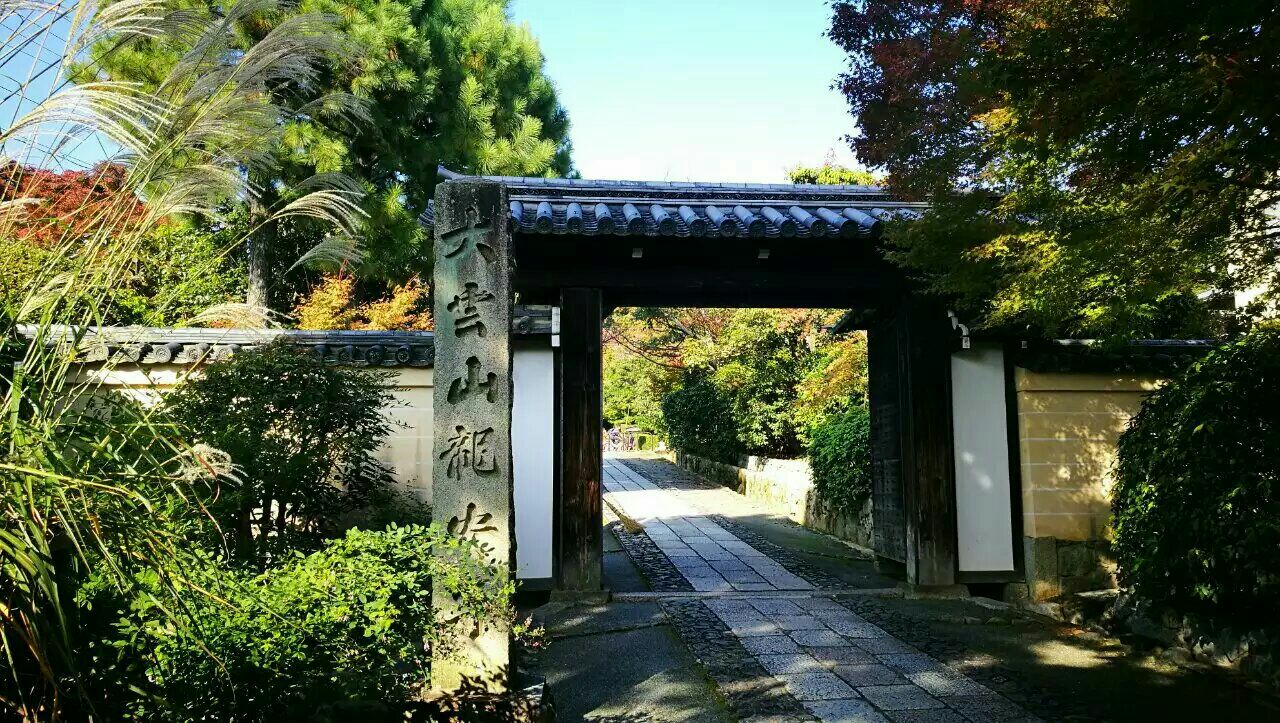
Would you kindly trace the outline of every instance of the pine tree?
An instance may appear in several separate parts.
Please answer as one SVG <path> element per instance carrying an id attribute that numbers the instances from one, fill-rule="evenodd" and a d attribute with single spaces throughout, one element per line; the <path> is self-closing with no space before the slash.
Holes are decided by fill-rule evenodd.
<path id="1" fill-rule="evenodd" d="M 336 16 L 348 39 L 357 46 L 355 63 L 328 79 L 326 87 L 300 88 L 285 81 L 271 91 L 296 111 L 276 152 L 280 170 L 253 180 L 269 195 L 295 193 L 299 182 L 317 173 L 342 172 L 358 180 L 366 194 L 363 206 L 369 215 L 363 234 L 364 253 L 356 271 L 358 277 L 400 283 L 431 273 L 431 244 L 417 221 L 435 190 L 438 163 L 460 172 L 509 175 L 566 175 L 571 171 L 567 116 L 543 70 L 543 55 L 529 30 L 510 21 L 507 0 L 301 0 L 286 13 L 258 13 L 235 29 L 245 48 L 297 15 L 316 12 Z M 323 232 L 318 224 L 269 225 L 255 232 L 250 243 L 251 299 L 281 310 L 291 308 L 295 289 L 281 282 L 298 252 L 314 245 Z M 155 85 L 178 58 L 171 40 L 141 39 L 123 43 L 108 37 L 93 50 L 99 75 Z M 171 0 L 170 8 L 218 13 L 223 4 L 210 0 Z M 355 119 L 348 112 L 352 98 L 361 100 L 368 117 Z"/>

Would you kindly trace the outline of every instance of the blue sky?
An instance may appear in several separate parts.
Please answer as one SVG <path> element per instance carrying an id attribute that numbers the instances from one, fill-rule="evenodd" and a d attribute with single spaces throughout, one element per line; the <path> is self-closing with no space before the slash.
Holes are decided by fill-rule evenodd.
<path id="1" fill-rule="evenodd" d="M 844 56 L 824 35 L 831 12 L 821 0 L 515 0 L 510 7 L 515 21 L 528 24 L 541 43 L 550 75 L 570 116 L 576 164 L 585 178 L 776 182 L 785 181 L 785 169 L 796 164 L 819 164 L 831 150 L 839 162 L 854 163 L 843 137 L 855 126 L 843 98 L 829 87 L 844 65 Z"/>
<path id="2" fill-rule="evenodd" d="M 587 178 L 783 182 L 788 166 L 818 164 L 833 151 L 838 162 L 855 165 L 844 138 L 855 126 L 843 98 L 829 87 L 846 62 L 843 55 L 824 35 L 831 11 L 823 0 L 510 0 L 513 20 L 527 24 L 541 43 L 549 73 L 570 116 L 577 168 Z M 98 143 L 81 144 L 67 161 L 84 167 L 105 155 Z M 32 60 L 21 56 L 6 65 L 3 75 L 26 71 Z M 0 103 L 5 125 L 14 116 L 15 101 Z M 3 97 L 14 81 L 0 82 Z"/>

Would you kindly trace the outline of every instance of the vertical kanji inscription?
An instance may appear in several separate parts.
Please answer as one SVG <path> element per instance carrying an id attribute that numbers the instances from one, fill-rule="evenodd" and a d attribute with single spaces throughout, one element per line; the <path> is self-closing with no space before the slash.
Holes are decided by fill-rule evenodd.
<path id="1" fill-rule="evenodd" d="M 437 188 L 434 286 L 435 340 L 433 515 L 452 534 L 479 542 L 485 559 L 514 574 L 513 482 L 511 448 L 512 379 L 510 338 L 511 320 L 511 255 L 504 189 L 497 183 L 467 180 L 445 182 Z M 454 620 L 461 654 L 432 660 L 432 687 L 445 692 L 473 683 L 495 690 L 505 689 L 510 665 L 509 631 L 503 626 L 477 626 L 461 619 L 452 598 L 438 589 L 433 598 L 439 620 Z"/>

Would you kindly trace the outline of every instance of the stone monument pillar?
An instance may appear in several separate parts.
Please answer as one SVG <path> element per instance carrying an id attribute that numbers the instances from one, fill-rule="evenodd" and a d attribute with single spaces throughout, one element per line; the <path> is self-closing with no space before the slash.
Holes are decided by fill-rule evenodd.
<path id="1" fill-rule="evenodd" d="M 511 573 L 514 569 L 514 517 L 511 431 L 513 391 L 510 335 L 512 306 L 510 232 L 507 223 L 505 189 L 498 183 L 475 180 L 454 181 L 438 185 L 435 206 L 435 263 L 433 284 L 435 325 L 433 496 L 434 520 L 447 526 L 450 533 L 480 541 L 490 562 Z M 510 631 L 502 624 L 477 627 L 458 623 L 456 632 L 462 651 L 454 657 L 440 657 L 432 661 L 432 689 L 442 692 L 457 690 L 465 681 L 496 691 L 506 688 L 510 671 Z M 432 601 L 438 618 L 449 619 L 455 602 L 437 587 Z"/>

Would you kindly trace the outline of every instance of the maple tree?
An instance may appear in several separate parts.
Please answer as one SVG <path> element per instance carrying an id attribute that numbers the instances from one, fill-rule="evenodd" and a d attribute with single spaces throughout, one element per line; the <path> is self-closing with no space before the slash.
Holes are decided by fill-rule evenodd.
<path id="1" fill-rule="evenodd" d="M 143 206 L 140 200 L 121 200 L 128 170 L 121 164 L 101 163 L 86 171 L 71 170 L 60 172 L 8 162 L 0 166 L 0 203 L 11 204 L 12 213 L 6 215 L 4 234 L 46 249 L 65 241 L 73 241 L 87 232 L 105 224 L 120 232 L 126 232 L 143 217 Z"/>
<path id="2" fill-rule="evenodd" d="M 1206 332 L 1196 296 L 1277 285 L 1280 232 L 1273 210 L 1280 199 L 1280 145 L 1274 89 L 1280 74 L 1280 27 L 1273 2 L 1186 0 L 1175 10 L 1158 0 L 1109 0 L 1097 4 L 1062 0 L 886 0 L 835 3 L 829 37 L 848 53 L 849 65 L 838 82 L 859 122 L 851 143 L 861 162 L 886 170 L 889 187 L 908 198 L 929 198 L 935 211 L 922 222 L 887 229 L 893 258 L 915 271 L 930 289 L 948 297 L 975 322 L 1056 333 L 1126 336 Z"/>

